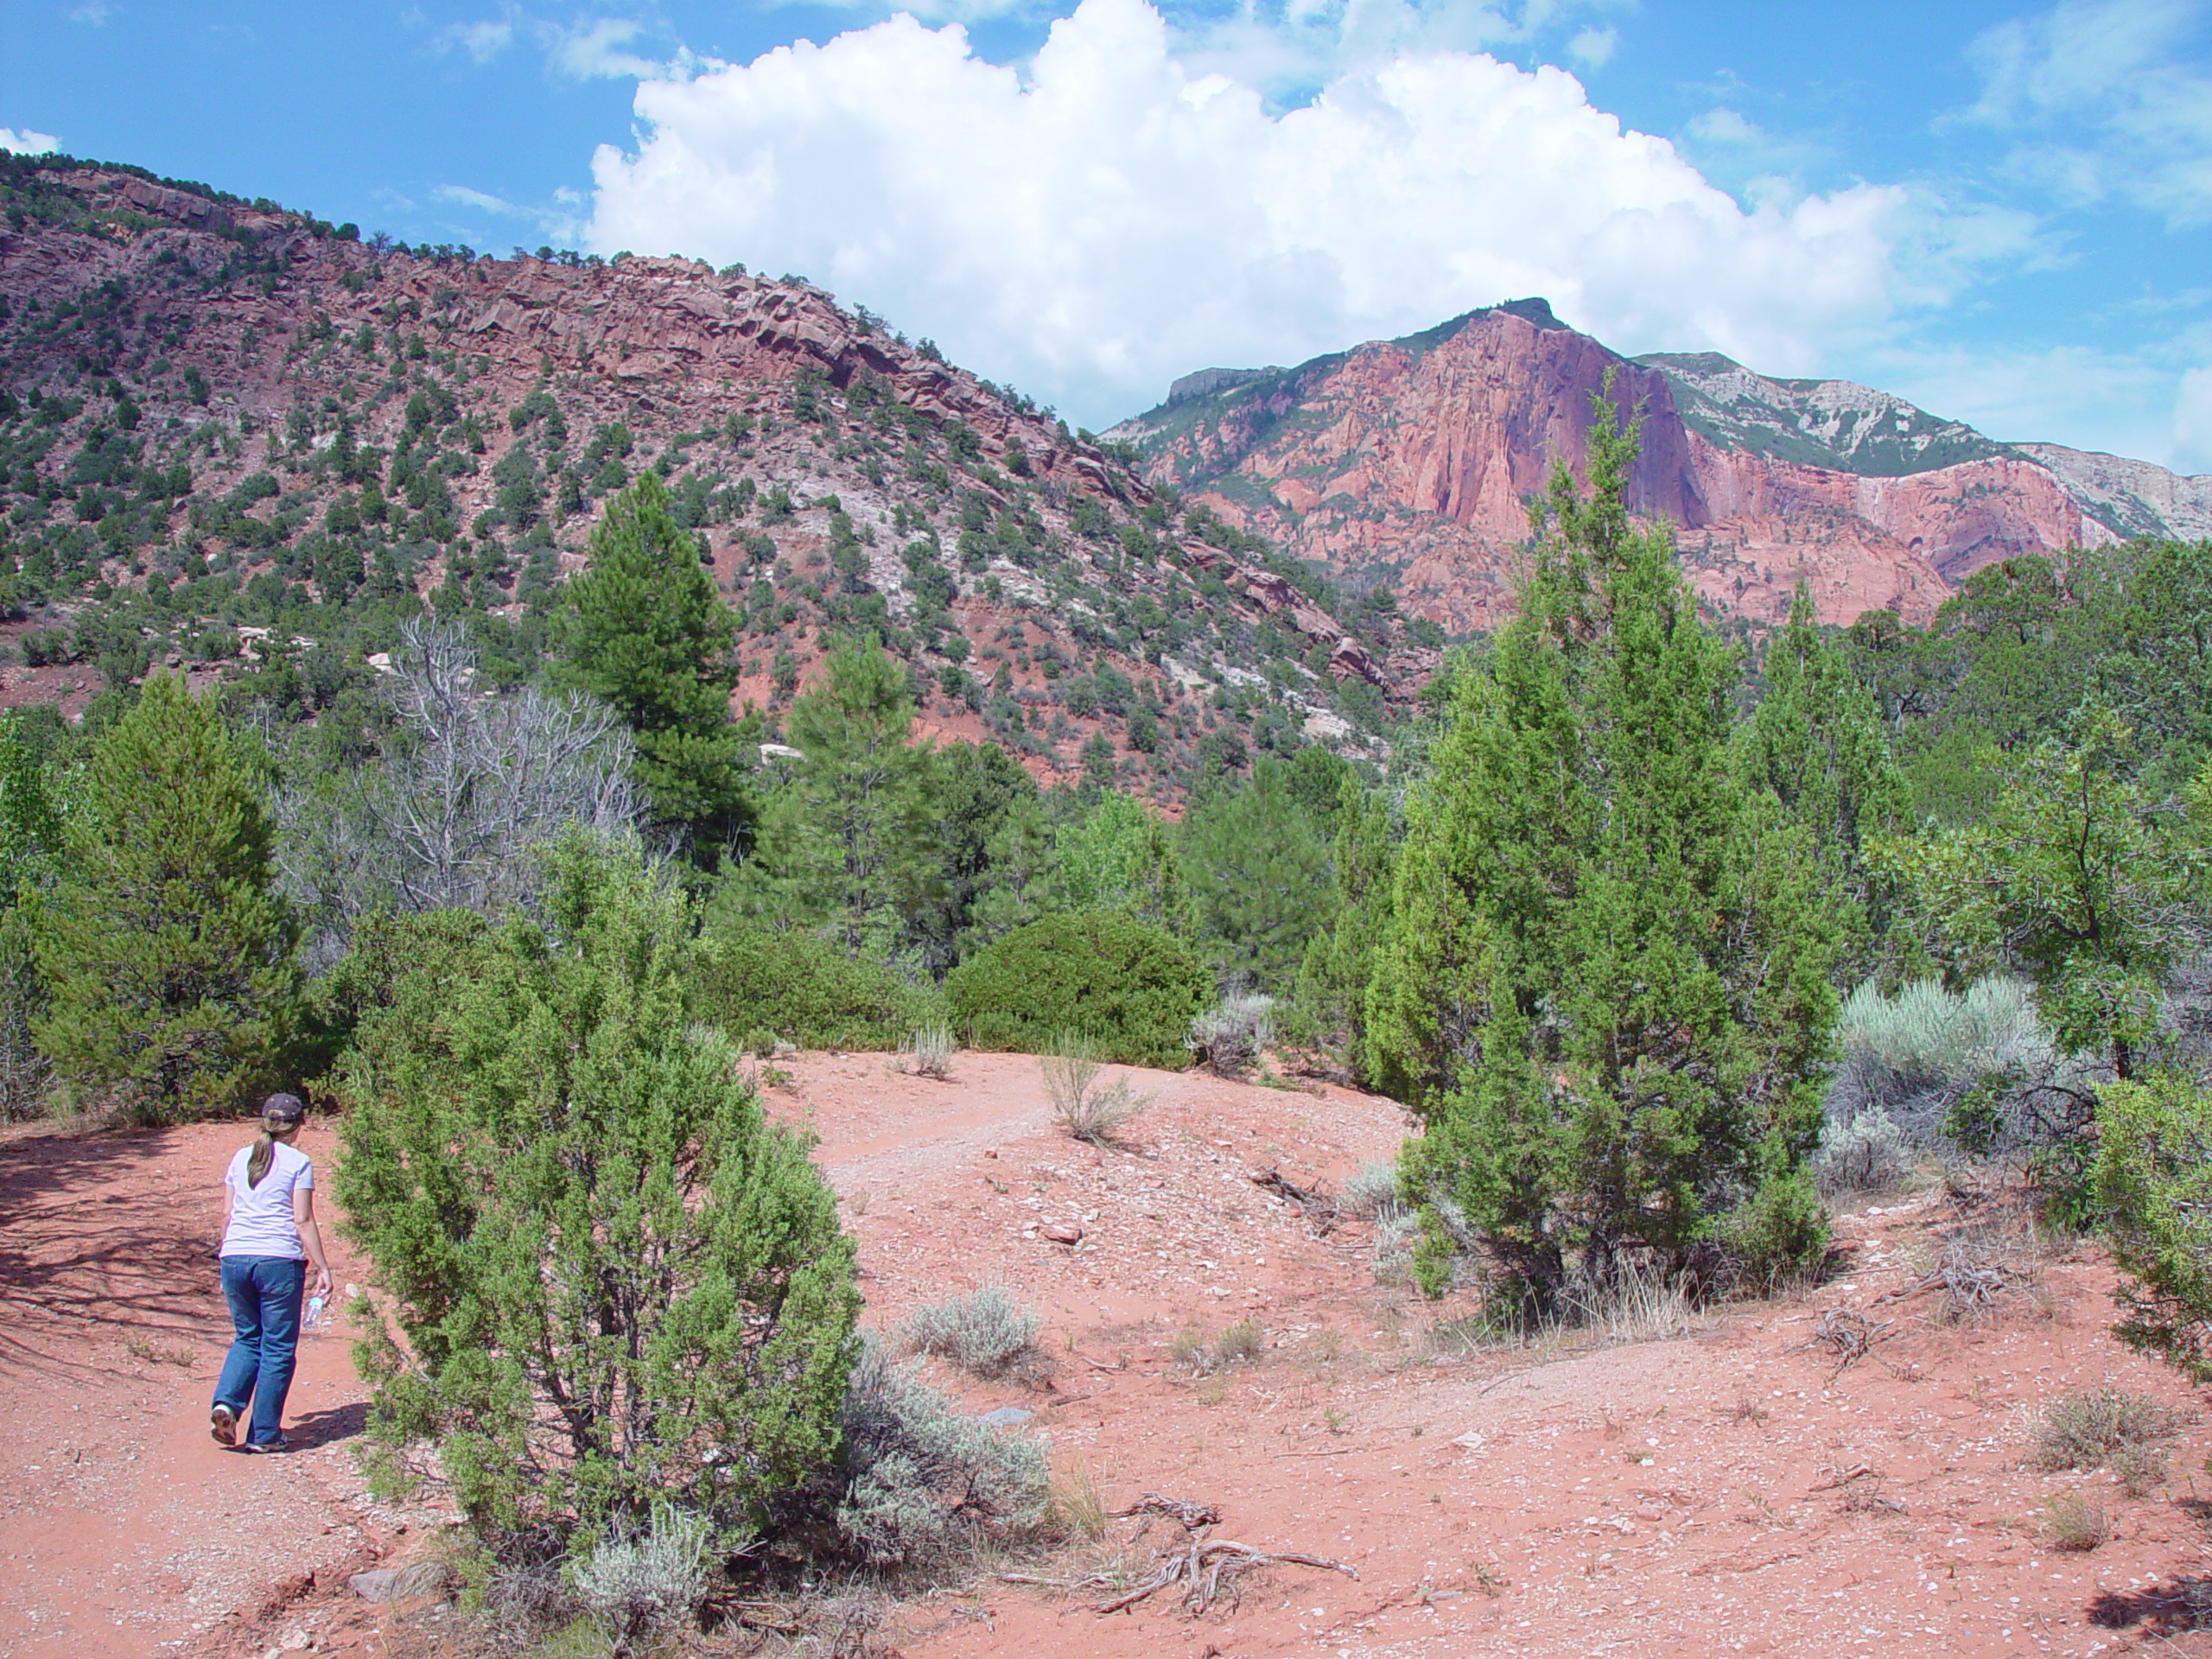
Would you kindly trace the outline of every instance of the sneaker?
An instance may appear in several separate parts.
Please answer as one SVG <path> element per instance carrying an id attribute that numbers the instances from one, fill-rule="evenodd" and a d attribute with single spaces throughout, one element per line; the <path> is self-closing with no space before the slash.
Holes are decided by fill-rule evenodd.
<path id="1" fill-rule="evenodd" d="M 289 1452 L 291 1448 L 290 1442 L 281 1435 L 274 1440 L 265 1442 L 250 1442 L 242 1448 L 249 1453 L 276 1453 Z"/>
<path id="2" fill-rule="evenodd" d="M 210 1415 L 211 1435 L 217 1444 L 227 1448 L 236 1447 L 238 1421 L 235 1412 L 226 1405 L 219 1403 L 213 1406 Z"/>

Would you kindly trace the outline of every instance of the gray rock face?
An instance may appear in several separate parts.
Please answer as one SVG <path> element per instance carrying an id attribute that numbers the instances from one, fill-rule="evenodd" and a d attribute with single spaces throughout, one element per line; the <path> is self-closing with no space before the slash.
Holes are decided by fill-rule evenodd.
<path id="1" fill-rule="evenodd" d="M 353 1575 L 347 1583 L 364 1599 L 377 1603 L 407 1600 L 442 1592 L 449 1580 L 449 1572 L 442 1563 L 424 1561 L 397 1568 L 373 1569 Z"/>

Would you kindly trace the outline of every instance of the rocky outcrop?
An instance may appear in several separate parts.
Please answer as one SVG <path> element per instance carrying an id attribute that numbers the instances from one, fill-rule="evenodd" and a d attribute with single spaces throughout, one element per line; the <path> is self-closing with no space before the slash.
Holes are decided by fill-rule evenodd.
<path id="1" fill-rule="evenodd" d="M 1634 512 L 1675 525 L 1685 570 L 1716 610 L 1764 622 L 1780 618 L 1802 580 L 1825 621 L 1847 623 L 1871 608 L 1924 620 L 1962 577 L 1993 559 L 2111 541 L 2117 533 L 2188 533 L 2212 498 L 2180 480 L 2161 497 L 2155 480 L 2055 461 L 2045 449 L 2001 445 L 1885 394 L 1842 382 L 1774 381 L 1713 355 L 1624 359 L 1530 301 L 1471 314 L 1420 336 L 1368 345 L 1294 368 L 1185 378 L 1180 397 L 1109 435 L 1137 442 L 1154 479 L 1172 481 L 1230 518 L 1357 584 L 1389 583 L 1407 606 L 1456 630 L 1492 626 L 1509 613 L 1528 537 L 1528 511 L 1556 461 L 1581 472 L 1595 397 L 1611 376 L 1611 400 L 1640 416 L 1642 448 L 1629 491 Z"/>

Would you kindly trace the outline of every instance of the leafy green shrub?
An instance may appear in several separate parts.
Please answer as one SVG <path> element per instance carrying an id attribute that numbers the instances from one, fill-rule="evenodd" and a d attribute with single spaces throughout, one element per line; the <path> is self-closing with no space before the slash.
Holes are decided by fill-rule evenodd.
<path id="1" fill-rule="evenodd" d="M 894 1051 L 918 1027 L 944 1023 L 943 1006 L 933 988 L 912 985 L 886 963 L 849 956 L 836 944 L 811 933 L 733 924 L 708 931 L 696 944 L 691 973 L 696 1005 L 701 1015 L 752 1045 L 761 1033 L 772 1033 L 799 1046 Z"/>
<path id="2" fill-rule="evenodd" d="M 1050 1475 L 1041 1446 L 1029 1435 L 1001 1430 L 959 1414 L 952 1400 L 919 1378 L 911 1365 L 895 1364 L 878 1344 L 868 1342 L 853 1370 L 842 1416 L 849 1482 L 836 1516 L 837 1530 L 849 1548 L 870 1563 L 885 1566 L 922 1564 L 988 1541 L 1019 1539 L 1045 1526 L 1050 1513 Z"/>
<path id="3" fill-rule="evenodd" d="M 987 1378 L 1004 1375 L 1029 1354 L 1039 1321 L 1035 1312 L 1020 1307 L 1003 1287 L 989 1285 L 974 1293 L 914 1308 L 900 1325 L 900 1339 L 910 1351 L 943 1357 L 976 1376 Z"/>
<path id="4" fill-rule="evenodd" d="M 2202 1383 L 2212 1375 L 2212 1098 L 2180 1077 L 2164 1073 L 2144 1084 L 2112 1084 L 2101 1091 L 2094 1190 L 2121 1282 L 2114 1295 L 2123 1316 L 2115 1334 L 2139 1351 L 2157 1355 Z"/>
<path id="5" fill-rule="evenodd" d="M 1043 1052 L 1061 1032 L 1080 1033 L 1095 1045 L 1099 1059 L 1175 1070 L 1186 1062 L 1185 1033 L 1211 991 L 1211 976 L 1190 948 L 1165 931 L 1122 916 L 1058 914 L 1030 924 L 995 941 L 955 969 L 945 982 L 946 1001 L 955 1022 L 968 1027 L 974 1048 L 1007 1052 Z"/>
<path id="6" fill-rule="evenodd" d="M 355 1354 L 373 1389 L 369 1431 L 385 1478 L 402 1478 L 431 1448 L 462 1514 L 489 1543 L 542 1553 L 575 1534 L 639 1524 L 665 1503 L 703 1518 L 724 1546 L 755 1532 L 775 1501 L 833 1467 L 859 1301 L 853 1248 L 803 1137 L 766 1120 L 727 1041 L 692 1019 L 685 902 L 649 871 L 637 843 L 598 841 L 576 832 L 553 849 L 542 926 L 516 918 L 399 976 L 386 1004 L 368 1010 L 334 1083 L 345 1109 L 337 1194 L 405 1348 L 378 1323 Z"/>

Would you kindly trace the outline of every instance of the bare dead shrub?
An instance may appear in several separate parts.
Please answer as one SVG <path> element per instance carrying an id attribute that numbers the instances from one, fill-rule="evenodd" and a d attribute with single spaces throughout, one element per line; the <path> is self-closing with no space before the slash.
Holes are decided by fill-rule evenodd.
<path id="1" fill-rule="evenodd" d="M 314 918 L 312 957 L 334 961 L 363 918 L 378 910 L 404 914 L 461 907 L 488 914 L 531 903 L 543 876 L 540 861 L 527 855 L 572 823 L 613 833 L 632 823 L 639 801 L 630 778 L 632 740 L 614 710 L 580 696 L 552 697 L 533 690 L 487 696 L 478 681 L 476 654 L 460 628 L 422 619 L 408 622 L 381 687 L 404 735 L 376 766 L 347 770 L 279 793 L 276 860 L 284 888 Z"/>

